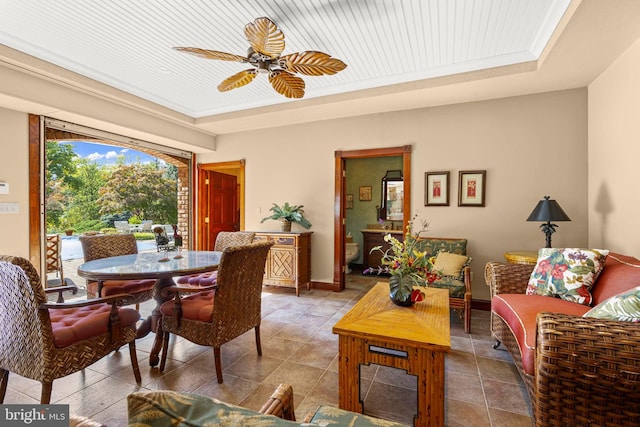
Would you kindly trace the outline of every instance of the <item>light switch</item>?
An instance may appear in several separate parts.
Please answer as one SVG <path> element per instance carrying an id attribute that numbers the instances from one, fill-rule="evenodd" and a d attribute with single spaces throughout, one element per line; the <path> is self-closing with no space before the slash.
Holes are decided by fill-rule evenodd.
<path id="1" fill-rule="evenodd" d="M 17 203 L 0 203 L 0 214 L 6 214 L 19 213 L 19 204 Z"/>
<path id="2" fill-rule="evenodd" d="M 9 184 L 5 182 L 0 182 L 0 194 L 9 194 Z"/>

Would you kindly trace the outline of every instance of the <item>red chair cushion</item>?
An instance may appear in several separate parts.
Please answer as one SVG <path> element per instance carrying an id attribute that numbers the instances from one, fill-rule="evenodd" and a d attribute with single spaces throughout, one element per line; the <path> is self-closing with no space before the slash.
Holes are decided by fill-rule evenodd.
<path id="1" fill-rule="evenodd" d="M 177 283 L 182 284 L 187 284 L 190 286 L 196 286 L 200 287 L 211 286 L 216 284 L 217 276 L 217 269 L 216 271 L 187 276 L 183 276 L 178 278 Z"/>
<path id="2" fill-rule="evenodd" d="M 54 342 L 56 347 L 61 348 L 89 338 L 108 333 L 109 329 L 109 316 L 112 305 L 106 304 L 97 304 L 78 308 L 49 309 L 49 313 L 52 325 Z M 127 308 L 118 308 L 120 320 L 122 326 L 129 326 L 135 324 L 140 318 L 139 312 L 133 309 Z"/>
<path id="3" fill-rule="evenodd" d="M 101 296 L 105 297 L 118 294 L 135 294 L 146 291 L 151 290 L 156 282 L 156 279 L 143 279 L 141 280 L 116 280 L 104 281 Z M 89 282 L 88 287 L 88 293 L 95 295 L 97 296 L 98 282 Z"/>
<path id="4" fill-rule="evenodd" d="M 523 370 L 530 375 L 534 375 L 535 368 L 536 318 L 538 313 L 543 312 L 561 313 L 581 316 L 588 311 L 591 307 L 557 298 L 538 295 L 514 294 L 497 294 L 491 301 L 492 312 L 502 318 L 512 331 L 517 340 L 522 358 Z"/>
<path id="5" fill-rule="evenodd" d="M 196 293 L 182 299 L 182 318 L 190 320 L 206 322 L 211 322 L 212 318 L 214 301 L 215 294 L 215 290 L 210 290 Z M 169 300 L 159 308 L 164 316 L 173 316 L 174 300 Z"/>

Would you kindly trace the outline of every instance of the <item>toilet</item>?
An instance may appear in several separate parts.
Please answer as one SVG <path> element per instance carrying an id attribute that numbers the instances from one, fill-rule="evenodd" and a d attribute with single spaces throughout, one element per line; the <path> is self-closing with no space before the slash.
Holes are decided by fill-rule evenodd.
<path id="1" fill-rule="evenodd" d="M 347 242 L 345 250 L 345 273 L 348 274 L 352 271 L 349 267 L 349 263 L 354 260 L 358 258 L 359 254 L 359 244 L 354 242 Z"/>

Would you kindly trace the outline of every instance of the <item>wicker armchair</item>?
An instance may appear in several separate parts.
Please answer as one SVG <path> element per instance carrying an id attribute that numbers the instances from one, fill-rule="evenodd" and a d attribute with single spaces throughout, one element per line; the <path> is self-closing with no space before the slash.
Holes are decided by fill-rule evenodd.
<path id="1" fill-rule="evenodd" d="M 498 341 L 495 347 L 502 343 L 512 355 L 516 366 L 526 385 L 531 398 L 536 425 L 587 425 L 628 426 L 640 424 L 640 323 L 605 320 L 558 313 L 539 313 L 537 318 L 536 354 L 534 375 L 527 374 L 524 370 L 517 341 L 508 325 L 498 316 L 492 313 L 491 332 Z M 486 265 L 485 278 L 491 289 L 491 295 L 524 293 L 534 265 L 497 263 L 491 262 Z"/>
<path id="2" fill-rule="evenodd" d="M 239 231 L 235 232 L 219 232 L 215 240 L 214 251 L 223 252 L 227 247 L 236 246 L 241 246 L 251 244 L 253 241 L 255 234 L 254 232 L 248 232 Z M 210 286 L 216 284 L 217 270 L 215 271 L 192 275 L 179 277 L 176 282 L 179 284 L 187 284 L 191 286 Z"/>
<path id="3" fill-rule="evenodd" d="M 140 316 L 137 311 L 125 308 L 117 308 L 116 303 L 123 295 L 73 303 L 48 303 L 38 274 L 32 264 L 24 258 L 0 255 L 0 403 L 4 401 L 10 372 L 42 382 L 41 403 L 47 405 L 50 401 L 53 381 L 83 369 L 125 344 L 129 344 L 131 361 L 136 381 L 141 382 L 135 347 L 136 323 Z"/>
<path id="4" fill-rule="evenodd" d="M 151 300 L 156 279 L 145 279 L 143 280 L 121 280 L 93 281 L 87 280 L 87 295 L 89 298 L 106 297 L 116 294 L 127 294 L 131 297 L 118 303 L 124 305 L 136 304 L 138 309 L 140 303 Z M 112 234 L 89 236 L 80 236 L 81 245 L 85 262 L 109 257 L 132 254 L 137 254 L 138 250 L 134 234 Z"/>
<path id="5" fill-rule="evenodd" d="M 164 370 L 168 350 L 169 334 L 173 333 L 197 344 L 213 347 L 216 372 L 218 383 L 223 383 L 220 349 L 221 345 L 254 328 L 258 355 L 262 354 L 260 339 L 261 305 L 262 283 L 267 255 L 274 242 L 260 242 L 248 245 L 230 247 L 224 250 L 219 267 L 216 285 L 208 288 L 198 288 L 179 286 L 166 288 L 167 292 L 175 292 L 174 300 L 165 302 L 160 309 L 162 313 L 161 328 L 164 335 L 160 371 Z M 192 292 L 190 296 L 181 299 L 181 293 Z"/>

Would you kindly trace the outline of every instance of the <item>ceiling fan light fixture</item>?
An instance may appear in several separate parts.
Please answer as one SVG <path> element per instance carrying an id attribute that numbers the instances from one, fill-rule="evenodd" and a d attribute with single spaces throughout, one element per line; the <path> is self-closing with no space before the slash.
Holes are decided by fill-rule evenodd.
<path id="1" fill-rule="evenodd" d="M 250 46 L 245 57 L 229 53 L 191 47 L 173 47 L 177 50 L 204 58 L 245 63 L 252 65 L 256 70 L 246 70 L 231 76 L 218 85 L 218 90 L 222 92 L 241 87 L 251 82 L 258 73 L 269 73 L 269 81 L 274 89 L 279 93 L 290 98 L 303 98 L 305 86 L 304 80 L 294 75 L 296 73 L 312 76 L 332 75 L 348 67 L 344 62 L 325 53 L 316 51 L 307 51 L 280 56 L 285 46 L 284 35 L 275 23 L 268 18 L 261 17 L 246 25 L 244 29 L 245 35 Z"/>

